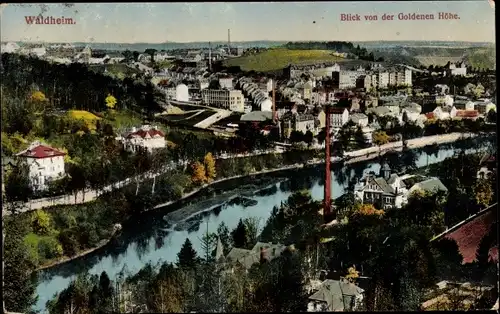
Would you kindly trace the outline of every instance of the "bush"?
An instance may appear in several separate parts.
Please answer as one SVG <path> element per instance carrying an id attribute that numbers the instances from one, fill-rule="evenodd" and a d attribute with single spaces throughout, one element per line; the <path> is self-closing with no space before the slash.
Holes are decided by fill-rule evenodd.
<path id="1" fill-rule="evenodd" d="M 78 243 L 76 235 L 73 229 L 67 229 L 63 231 L 58 235 L 58 239 L 62 246 L 64 254 L 68 256 L 74 256 L 78 251 L 79 244 Z"/>
<path id="2" fill-rule="evenodd" d="M 52 259 L 60 257 L 63 255 L 63 248 L 62 246 L 55 238 L 51 237 L 45 237 L 40 239 L 38 243 L 38 249 L 39 255 L 44 257 L 44 259 Z"/>

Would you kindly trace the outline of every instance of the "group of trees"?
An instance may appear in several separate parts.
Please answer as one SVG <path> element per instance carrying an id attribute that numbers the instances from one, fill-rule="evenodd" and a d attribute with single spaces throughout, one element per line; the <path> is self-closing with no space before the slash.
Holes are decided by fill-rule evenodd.
<path id="1" fill-rule="evenodd" d="M 19 100 L 26 99 L 25 92 L 32 90 L 34 85 L 45 94 L 51 106 L 60 109 L 78 109 L 92 111 L 101 111 L 106 98 L 110 93 L 119 101 L 121 108 L 143 109 L 148 112 L 158 110 L 158 103 L 164 98 L 149 81 L 128 77 L 123 80 L 119 80 L 90 70 L 85 64 L 73 63 L 68 65 L 60 64 L 52 64 L 43 60 L 12 54 L 2 54 L 1 59 L 2 72 L 4 77 L 2 84 L 3 92 L 9 91 L 10 97 Z"/>
<path id="2" fill-rule="evenodd" d="M 191 181 L 196 185 L 201 185 L 205 183 L 210 183 L 215 179 L 216 175 L 216 167 L 214 158 L 212 154 L 208 153 L 203 159 L 203 163 L 199 161 L 195 161 L 195 162 L 191 164 L 191 170 L 192 172 L 191 177 Z"/>

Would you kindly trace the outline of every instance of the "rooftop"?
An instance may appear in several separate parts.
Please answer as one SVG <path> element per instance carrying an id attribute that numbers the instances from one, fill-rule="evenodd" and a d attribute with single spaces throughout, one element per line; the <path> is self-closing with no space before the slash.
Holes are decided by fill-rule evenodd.
<path id="1" fill-rule="evenodd" d="M 64 156 L 67 154 L 66 153 L 45 145 L 37 143 L 31 145 L 28 149 L 17 154 L 17 156 L 21 157 L 34 158 L 48 158 L 60 156 Z"/>

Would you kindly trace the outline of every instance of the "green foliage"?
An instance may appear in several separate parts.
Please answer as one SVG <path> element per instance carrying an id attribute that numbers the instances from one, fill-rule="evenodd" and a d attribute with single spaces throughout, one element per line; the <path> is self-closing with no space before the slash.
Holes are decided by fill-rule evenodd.
<path id="1" fill-rule="evenodd" d="M 40 209 L 38 209 L 33 213 L 32 218 L 32 227 L 35 232 L 36 233 L 40 235 L 46 235 L 51 232 L 51 223 L 49 214 L 44 211 Z"/>
<path id="2" fill-rule="evenodd" d="M 192 244 L 190 240 L 186 238 L 186 240 L 183 245 L 179 253 L 178 252 L 177 260 L 178 258 L 177 264 L 179 267 L 187 269 L 191 269 L 195 267 L 197 262 L 198 257 L 196 252 L 192 246 Z"/>

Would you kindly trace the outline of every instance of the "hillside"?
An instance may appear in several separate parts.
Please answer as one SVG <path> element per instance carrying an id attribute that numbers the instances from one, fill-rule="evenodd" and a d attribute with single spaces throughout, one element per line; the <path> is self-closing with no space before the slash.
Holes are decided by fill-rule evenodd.
<path id="1" fill-rule="evenodd" d="M 242 70 L 247 71 L 267 72 L 281 69 L 291 64 L 299 64 L 304 65 L 322 62 L 342 62 L 347 59 L 332 55 L 332 51 L 324 50 L 294 50 L 282 48 L 275 48 L 259 53 L 226 60 L 224 63 L 225 66 L 240 66 Z"/>
<path id="2" fill-rule="evenodd" d="M 394 47 L 381 48 L 373 50 L 375 57 L 383 56 L 386 60 L 398 63 L 404 63 L 416 66 L 421 65 L 427 67 L 431 65 L 437 65 L 442 66 L 449 62 L 455 62 L 464 61 L 473 68 L 487 68 L 491 69 L 495 68 L 496 59 L 495 56 L 495 48 L 491 46 L 487 47 L 428 47 L 421 47 L 400 46 Z"/>

